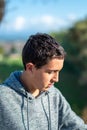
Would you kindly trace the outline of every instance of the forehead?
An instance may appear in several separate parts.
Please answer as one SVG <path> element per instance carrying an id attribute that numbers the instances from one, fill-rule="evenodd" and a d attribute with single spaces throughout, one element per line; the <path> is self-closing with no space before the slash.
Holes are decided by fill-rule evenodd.
<path id="1" fill-rule="evenodd" d="M 47 64 L 42 67 L 42 68 L 46 69 L 57 70 L 61 70 L 63 68 L 64 60 L 65 59 L 61 59 L 56 58 L 52 59 L 47 63 Z"/>

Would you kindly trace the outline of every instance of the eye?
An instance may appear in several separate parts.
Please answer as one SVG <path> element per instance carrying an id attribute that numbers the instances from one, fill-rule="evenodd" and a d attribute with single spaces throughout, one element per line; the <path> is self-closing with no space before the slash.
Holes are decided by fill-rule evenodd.
<path id="1" fill-rule="evenodd" d="M 53 71 L 48 71 L 48 74 L 53 74 L 55 72 Z"/>

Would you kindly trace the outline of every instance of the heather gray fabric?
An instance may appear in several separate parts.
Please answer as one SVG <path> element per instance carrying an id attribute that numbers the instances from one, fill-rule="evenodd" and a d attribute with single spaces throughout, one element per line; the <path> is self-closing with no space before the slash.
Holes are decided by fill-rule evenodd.
<path id="1" fill-rule="evenodd" d="M 65 98 L 63 97 L 60 91 L 53 86 L 46 92 L 42 92 L 37 98 L 34 98 L 30 93 L 26 92 L 20 81 L 20 74 L 23 72 L 19 71 L 15 71 L 17 72 L 13 72 L 10 76 L 4 83 L 0 85 L 0 130 L 87 130 L 87 125 L 84 124 L 84 123 L 71 109 Z"/>

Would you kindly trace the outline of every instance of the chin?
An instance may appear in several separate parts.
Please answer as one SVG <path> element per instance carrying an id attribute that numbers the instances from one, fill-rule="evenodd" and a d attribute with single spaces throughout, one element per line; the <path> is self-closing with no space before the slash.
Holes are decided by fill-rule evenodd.
<path id="1" fill-rule="evenodd" d="M 40 91 L 47 91 L 48 89 L 48 87 L 44 88 Z"/>

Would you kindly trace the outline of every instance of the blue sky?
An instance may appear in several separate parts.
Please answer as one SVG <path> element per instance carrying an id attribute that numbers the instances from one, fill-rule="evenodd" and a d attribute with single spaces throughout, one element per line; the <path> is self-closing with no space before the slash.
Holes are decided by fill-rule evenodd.
<path id="1" fill-rule="evenodd" d="M 83 19 L 87 16 L 87 0 L 49 0 L 10 0 L 7 5 L 6 10 L 6 12 L 3 20 L 0 26 L 0 38 L 5 37 L 10 37 L 8 38 L 20 36 L 18 37 L 22 38 L 20 37 L 25 37 L 25 38 L 29 35 L 33 33 L 39 32 L 43 32 L 58 31 L 71 26 L 75 21 Z"/>

